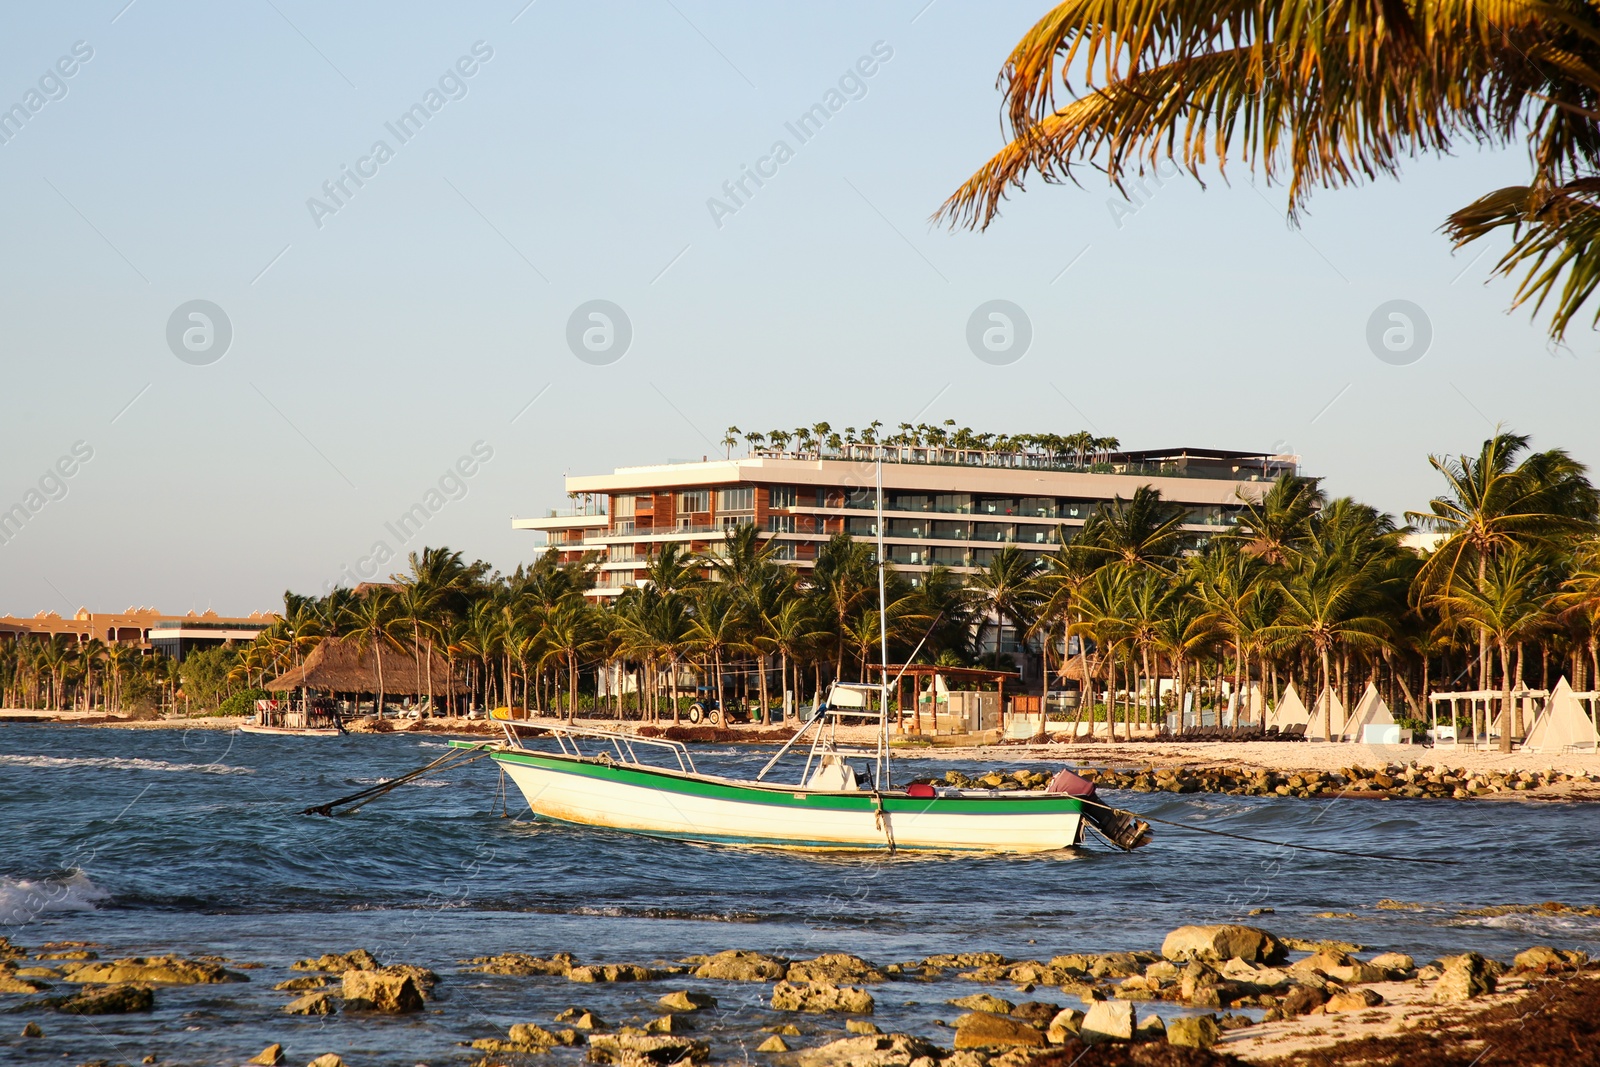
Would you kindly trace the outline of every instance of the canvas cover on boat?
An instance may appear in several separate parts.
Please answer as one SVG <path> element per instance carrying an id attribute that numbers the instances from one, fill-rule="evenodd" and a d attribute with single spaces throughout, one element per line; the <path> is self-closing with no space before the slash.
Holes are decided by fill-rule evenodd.
<path id="1" fill-rule="evenodd" d="M 1338 739 L 1346 718 L 1345 708 L 1337 695 L 1330 688 L 1324 690 L 1317 700 L 1305 732 L 1305 737 L 1309 740 L 1329 740 L 1327 709 L 1331 704 L 1333 737 Z"/>
<path id="2" fill-rule="evenodd" d="M 1283 693 L 1282 698 L 1267 718 L 1266 727 L 1277 727 L 1280 731 L 1290 726 L 1308 724 L 1310 716 L 1292 681 Z"/>
<path id="3" fill-rule="evenodd" d="M 1340 740 L 1348 742 L 1359 742 L 1363 740 L 1365 728 L 1369 726 L 1391 726 L 1396 724 L 1391 711 L 1377 690 L 1375 684 L 1369 682 L 1353 714 L 1340 732 Z"/>
<path id="4" fill-rule="evenodd" d="M 1566 678 L 1562 677 L 1531 728 L 1523 745 L 1524 750 L 1545 753 L 1559 753 L 1578 748 L 1593 748 L 1595 740 L 1594 727 L 1582 703 L 1574 694 Z"/>

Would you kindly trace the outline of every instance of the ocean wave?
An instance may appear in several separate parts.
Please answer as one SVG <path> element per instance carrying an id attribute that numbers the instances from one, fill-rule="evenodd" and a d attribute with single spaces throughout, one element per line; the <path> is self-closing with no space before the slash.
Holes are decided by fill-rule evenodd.
<path id="1" fill-rule="evenodd" d="M 81 872 L 76 871 L 62 878 L 30 879 L 0 876 L 0 925 L 23 925 L 46 913 L 93 911 L 99 901 L 107 899 L 111 895 L 96 885 Z"/>
<path id="2" fill-rule="evenodd" d="M 218 764 L 175 763 L 161 760 L 118 757 L 58 757 L 37 755 L 0 754 L 0 766 L 20 766 L 46 768 L 88 767 L 92 768 L 220 774 L 255 774 L 254 769 Z"/>
<path id="3" fill-rule="evenodd" d="M 455 783 L 444 780 L 413 780 L 405 785 L 427 788 L 447 787 Z M 394 778 L 382 777 L 378 778 L 366 777 L 349 779 L 352 784 L 367 785 L 379 785 L 391 783 Z"/>

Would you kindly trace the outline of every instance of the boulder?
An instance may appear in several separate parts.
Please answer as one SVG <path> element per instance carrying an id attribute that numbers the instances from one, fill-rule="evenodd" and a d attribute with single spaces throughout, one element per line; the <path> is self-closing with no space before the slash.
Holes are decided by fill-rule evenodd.
<path id="1" fill-rule="evenodd" d="M 922 1038 L 900 1033 L 843 1038 L 815 1048 L 802 1050 L 794 1055 L 798 1067 L 908 1067 L 917 1060 L 931 1061 L 944 1053 Z M 948 1059 L 943 1061 L 947 1065 L 953 1062 Z"/>
<path id="2" fill-rule="evenodd" d="M 1219 962 L 1238 957 L 1248 962 L 1274 963 L 1285 958 L 1285 945 L 1271 933 L 1258 928 L 1232 924 L 1183 926 L 1168 934 L 1162 944 L 1161 955 L 1169 960 L 1201 959 Z"/>
<path id="3" fill-rule="evenodd" d="M 1015 1006 L 1009 1001 L 984 993 L 980 993 L 949 1000 L 948 1004 L 971 1011 L 986 1012 L 1003 1015 L 1011 1013 Z"/>
<path id="4" fill-rule="evenodd" d="M 586 1011 L 579 1014 L 573 1021 L 573 1027 L 578 1030 L 593 1031 L 607 1029 L 607 1024 L 603 1019 L 591 1012 Z"/>
<path id="5" fill-rule="evenodd" d="M 1010 1015 L 1042 1030 L 1046 1029 L 1057 1014 L 1062 1010 L 1060 1005 L 1045 1002 L 1029 1001 L 1018 1005 L 1010 1010 Z"/>
<path id="6" fill-rule="evenodd" d="M 1349 989 L 1330 996 L 1324 1006 L 1324 1011 L 1329 1014 L 1336 1014 L 1363 1010 L 1383 1004 L 1384 1000 L 1382 996 L 1370 989 Z"/>
<path id="7" fill-rule="evenodd" d="M 128 984 L 119 984 L 101 988 L 87 989 L 70 996 L 49 998 L 41 1004 L 62 1013 L 84 1015 L 120 1014 L 152 1011 L 154 1006 L 153 990 L 147 986 Z"/>
<path id="8" fill-rule="evenodd" d="M 658 973 L 650 968 L 635 964 L 612 964 L 610 965 L 592 965 L 571 967 L 565 974 L 568 979 L 575 982 L 606 983 L 632 981 L 649 981 L 660 977 Z"/>
<path id="9" fill-rule="evenodd" d="M 861 957 L 846 953 L 826 953 L 811 960 L 797 961 L 789 964 L 786 976 L 789 981 L 824 982 L 881 982 L 887 980 L 887 975 L 878 967 Z"/>
<path id="10" fill-rule="evenodd" d="M 41 1038 L 45 1036 L 43 1029 L 35 1022 L 27 1022 L 20 1032 L 20 1036 L 27 1038 Z"/>
<path id="11" fill-rule="evenodd" d="M 229 971 L 214 962 L 184 959 L 174 956 L 138 957 L 86 963 L 72 967 L 63 975 L 66 982 L 105 984 L 132 982 L 159 984 L 205 984 L 249 981 L 246 976 Z"/>
<path id="12" fill-rule="evenodd" d="M 692 972 L 693 977 L 704 979 L 718 979 L 738 981 L 766 981 L 785 978 L 789 961 L 757 952 L 744 950 L 728 950 L 703 959 Z"/>
<path id="13" fill-rule="evenodd" d="M 871 1022 L 864 1019 L 851 1018 L 846 1020 L 846 1029 L 848 1033 L 859 1035 L 874 1035 L 882 1033 L 881 1029 Z"/>
<path id="14" fill-rule="evenodd" d="M 1369 966 L 1380 969 L 1392 979 L 1403 978 L 1416 969 L 1415 960 L 1410 956 L 1402 953 L 1392 952 L 1386 952 L 1373 957 L 1369 962 Z"/>
<path id="15" fill-rule="evenodd" d="M 431 999 L 435 988 L 439 980 L 439 975 L 430 969 L 410 964 L 391 964 L 377 969 L 377 973 L 390 976 L 402 976 L 411 978 L 424 1000 Z"/>
<path id="16" fill-rule="evenodd" d="M 299 1015 L 315 1015 L 324 1016 L 334 1014 L 337 1009 L 335 999 L 327 993 L 313 992 L 304 995 L 292 1001 L 283 1008 L 284 1013 Z"/>
<path id="17" fill-rule="evenodd" d="M 1019 1020 L 982 1011 L 963 1014 L 956 1022 L 954 1044 L 956 1049 L 987 1048 L 1041 1047 L 1047 1043 L 1045 1036 L 1040 1030 Z"/>
<path id="18" fill-rule="evenodd" d="M 508 1035 L 511 1040 L 519 1045 L 543 1048 L 575 1045 L 578 1039 L 575 1031 L 571 1029 L 553 1032 L 535 1024 L 521 1023 L 510 1027 Z"/>
<path id="19" fill-rule="evenodd" d="M 326 1053 L 316 1058 L 309 1063 L 306 1067 L 344 1067 L 344 1062 L 338 1054 L 332 1053 Z"/>
<path id="20" fill-rule="evenodd" d="M 1169 1044 L 1174 1046 L 1204 1049 L 1209 1049 L 1220 1039 L 1221 1029 L 1212 1015 L 1179 1017 L 1172 1019 L 1166 1026 L 1166 1039 Z"/>
<path id="21" fill-rule="evenodd" d="M 1166 1025 L 1160 1016 L 1153 1014 L 1139 1021 L 1135 1029 L 1135 1039 L 1139 1041 L 1164 1041 L 1166 1036 Z"/>
<path id="22" fill-rule="evenodd" d="M 423 1010 L 423 998 L 416 982 L 410 974 L 394 974 L 368 970 L 348 970 L 342 976 L 342 992 L 348 1009 L 380 1012 L 388 1014 L 403 1014 Z"/>
<path id="23" fill-rule="evenodd" d="M 781 980 L 773 988 L 771 1003 L 775 1010 L 815 1013 L 837 1012 L 851 1014 L 873 1014 L 874 1000 L 870 994 L 858 987 L 840 986 L 829 983 L 793 983 Z"/>
<path id="24" fill-rule="evenodd" d="M 5 937 L 0 937 L 0 962 L 25 958 L 28 954 L 27 950 L 19 946 L 14 945 Z"/>
<path id="25" fill-rule="evenodd" d="M 1047 1041 L 1053 1044 L 1063 1044 L 1068 1037 L 1078 1035 L 1085 1013 L 1072 1009 L 1062 1009 L 1050 1021 L 1045 1029 Z"/>
<path id="26" fill-rule="evenodd" d="M 339 954 L 327 954 L 315 959 L 306 959 L 298 961 L 292 965 L 292 970 L 307 970 L 340 973 L 350 970 L 376 970 L 380 965 L 368 950 L 358 949 L 349 953 Z"/>
<path id="27" fill-rule="evenodd" d="M 322 989 L 332 984 L 332 979 L 327 976 L 317 975 L 319 976 L 306 976 L 286 980 L 273 986 L 273 991 L 305 992 Z"/>
<path id="28" fill-rule="evenodd" d="M 1513 962 L 1513 970 L 1523 973 L 1533 973 L 1552 974 L 1581 968 L 1587 964 L 1587 953 L 1557 950 L 1550 946 L 1535 946 L 1517 954 Z"/>
<path id="29" fill-rule="evenodd" d="M 1326 1003 L 1327 995 L 1319 988 L 1307 985 L 1298 985 L 1289 991 L 1282 1000 L 1279 1006 L 1280 1012 L 1286 1017 L 1290 1017 L 1307 1014 L 1322 1007 Z"/>
<path id="30" fill-rule="evenodd" d="M 9 974 L 0 974 L 0 994 L 26 994 L 38 992 L 50 987 L 48 983 L 29 978 L 24 978 Z"/>
<path id="31" fill-rule="evenodd" d="M 924 958 L 921 962 L 922 966 L 941 969 L 997 966 L 1006 965 L 1009 961 L 1003 955 L 993 952 L 969 952 L 971 953 L 941 954 Z"/>
<path id="32" fill-rule="evenodd" d="M 282 1044 L 275 1043 L 269 1045 L 246 1063 L 254 1067 L 277 1067 L 284 1062 L 284 1053 Z"/>
<path id="33" fill-rule="evenodd" d="M 657 1003 L 670 1011 L 681 1012 L 691 1012 L 714 1007 L 718 1004 L 716 998 L 708 994 L 689 991 L 677 991 L 658 998 Z"/>
<path id="34" fill-rule="evenodd" d="M 1443 961 L 1443 972 L 1434 987 L 1435 1002 L 1444 1003 L 1463 1001 L 1494 992 L 1496 984 L 1494 977 L 1482 956 L 1475 952 L 1469 953 Z"/>
<path id="35" fill-rule="evenodd" d="M 679 1036 L 630 1033 L 596 1034 L 589 1039 L 589 1060 L 596 1063 L 622 1065 L 702 1063 L 709 1059 L 710 1049 L 706 1043 Z"/>
<path id="36" fill-rule="evenodd" d="M 691 1029 L 690 1025 L 683 1016 L 669 1013 L 651 1020 L 643 1027 L 647 1033 L 679 1033 Z"/>
<path id="37" fill-rule="evenodd" d="M 790 1051 L 788 1044 L 778 1034 L 772 1034 L 757 1047 L 757 1051 L 763 1053 L 781 1053 Z"/>
<path id="38" fill-rule="evenodd" d="M 1113 1041 L 1132 1041 L 1136 1022 L 1136 1016 L 1133 1003 L 1126 1001 L 1098 1001 L 1091 1006 L 1080 1027 L 1079 1035 L 1086 1045 Z"/>
<path id="39" fill-rule="evenodd" d="M 522 976 L 565 975 L 576 963 L 571 953 L 559 953 L 547 958 L 512 952 L 490 957 L 476 957 L 465 962 L 472 964 L 467 970 L 483 973 Z"/>

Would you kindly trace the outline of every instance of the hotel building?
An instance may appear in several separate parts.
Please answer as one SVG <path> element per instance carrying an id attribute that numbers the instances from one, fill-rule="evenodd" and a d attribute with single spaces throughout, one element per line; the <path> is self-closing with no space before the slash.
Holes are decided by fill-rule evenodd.
<path id="1" fill-rule="evenodd" d="M 913 581 L 937 564 L 965 573 L 984 566 L 1005 543 L 1040 553 L 1051 551 L 1057 526 L 1079 528 L 1096 506 L 1149 485 L 1186 512 L 1184 527 L 1193 548 L 1236 521 L 1243 506 L 1260 498 L 1274 479 L 1297 469 L 1295 456 L 1199 449 L 1176 449 L 1113 453 L 1081 458 L 1022 452 L 994 452 L 933 447 L 855 445 L 821 454 L 757 449 L 745 458 L 618 468 L 610 474 L 567 476 L 566 491 L 578 506 L 538 517 L 513 519 L 513 528 L 543 533 L 564 562 L 597 552 L 602 576 L 592 596 L 611 597 L 641 581 L 650 557 L 670 542 L 695 552 L 715 552 L 726 528 L 751 521 L 776 539 L 779 557 L 807 570 L 821 545 L 841 530 L 860 538 L 876 537 L 876 460 L 882 459 L 886 555 Z"/>

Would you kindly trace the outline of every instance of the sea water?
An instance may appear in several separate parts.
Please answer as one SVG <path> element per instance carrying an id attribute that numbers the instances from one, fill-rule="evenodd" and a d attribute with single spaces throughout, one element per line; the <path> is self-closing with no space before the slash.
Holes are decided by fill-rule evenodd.
<path id="1" fill-rule="evenodd" d="M 581 1006 L 616 1026 L 661 1015 L 655 998 L 676 988 L 707 989 L 720 999 L 695 1025 L 718 1059 L 742 1062 L 773 1024 L 797 1021 L 806 1044 L 844 1035 L 841 1019 L 781 1017 L 766 1008 L 769 985 L 683 981 L 608 985 L 470 973 L 461 960 L 504 952 L 571 952 L 583 962 L 642 962 L 743 947 L 794 958 L 845 950 L 884 964 L 938 953 L 990 950 L 1023 960 L 1069 953 L 1158 949 L 1165 932 L 1183 923 L 1246 921 L 1295 938 L 1344 940 L 1427 959 L 1470 949 L 1503 958 L 1538 942 L 1600 953 L 1600 919 L 1558 914 L 1463 915 L 1486 905 L 1548 901 L 1600 904 L 1595 806 L 1552 802 L 1309 800 L 1111 792 L 1108 799 L 1158 818 L 1233 834 L 1396 857 L 1372 859 L 1287 849 L 1157 825 L 1153 844 L 1129 856 L 1092 842 L 1079 851 L 1032 857 L 840 856 L 710 847 L 532 822 L 513 787 L 502 816 L 499 773 L 486 761 L 397 789 L 353 815 L 326 819 L 299 811 L 410 770 L 448 751 L 443 740 L 389 734 L 327 739 L 248 735 L 216 730 L 137 730 L 0 725 L 0 934 L 33 949 L 47 941 L 94 941 L 101 958 L 174 953 L 253 963 L 248 983 L 158 988 L 152 1014 L 78 1017 L 17 1008 L 33 997 L 0 996 L 0 1063 L 106 1063 L 239 1064 L 272 1041 L 284 1044 L 291 1064 L 334 1050 L 352 1066 L 468 1063 L 480 1057 L 463 1043 Z M 443 979 L 424 1013 L 404 1017 L 283 1015 L 291 994 L 272 991 L 297 959 L 356 949 L 438 970 Z M 979 991 L 1081 1007 L 1058 990 L 979 986 L 952 976 L 942 981 L 875 985 L 877 1025 L 949 1044 L 950 998 Z M 702 746 L 692 750 L 700 770 L 753 775 L 773 750 Z M 902 778 L 973 764 L 916 759 L 897 764 Z M 582 1050 L 558 1050 L 542 1062 L 579 1062 Z M 42 1040 L 16 1036 L 30 1019 L 45 1028 Z M 1402 862 L 1402 857 L 1455 860 L 1453 865 Z M 1421 906 L 1377 908 L 1381 899 Z"/>

